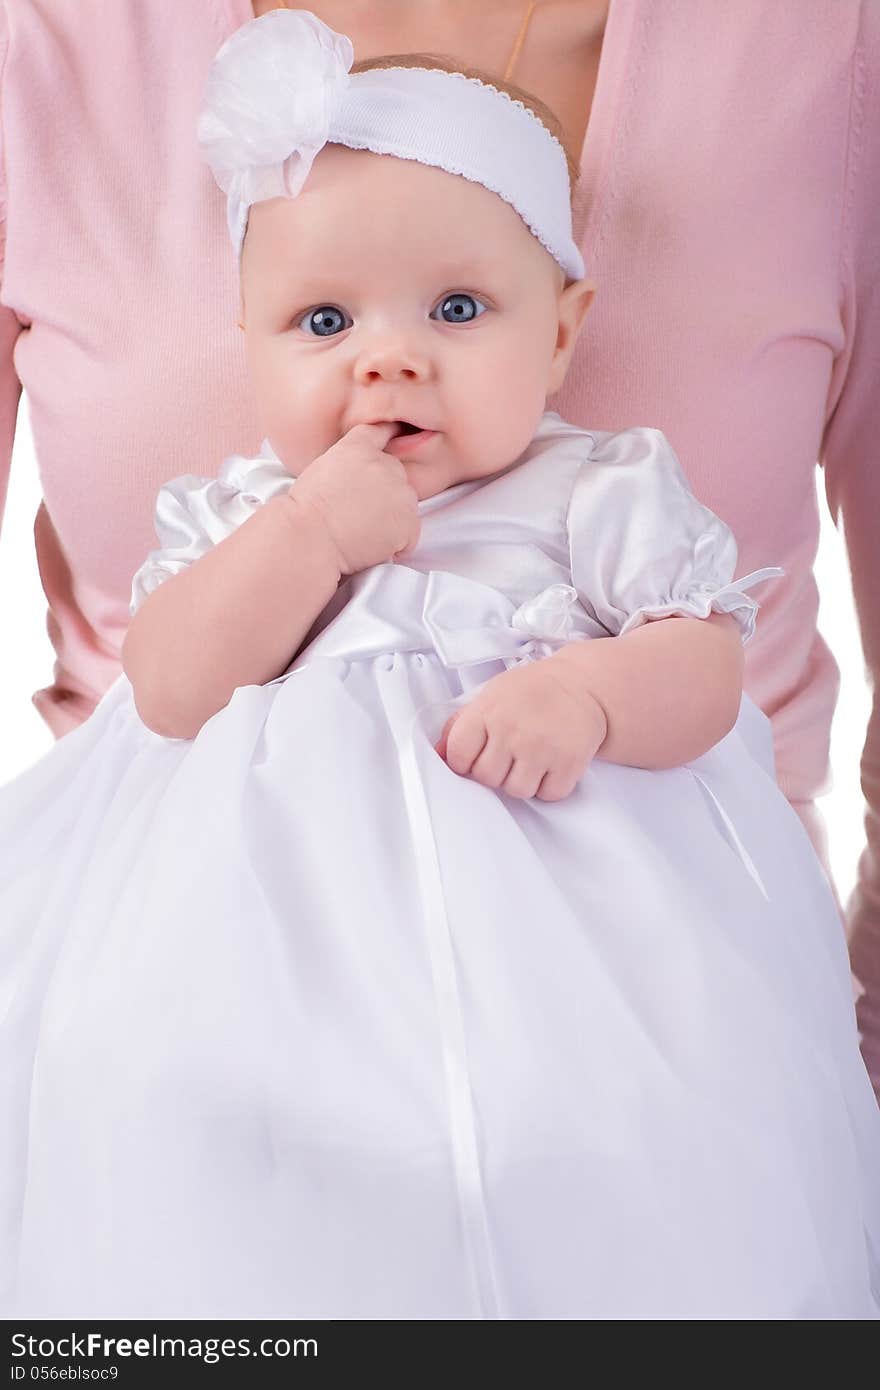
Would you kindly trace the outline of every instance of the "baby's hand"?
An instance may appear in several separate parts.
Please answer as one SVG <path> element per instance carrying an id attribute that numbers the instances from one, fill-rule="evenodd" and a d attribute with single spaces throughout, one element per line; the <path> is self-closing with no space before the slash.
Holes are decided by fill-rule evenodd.
<path id="1" fill-rule="evenodd" d="M 557 801 L 569 795 L 602 744 L 607 732 L 607 721 L 601 705 L 590 693 L 568 679 L 564 670 L 544 659 L 516 666 L 489 680 L 469 704 L 448 719 L 435 748 L 452 770 L 515 797 Z"/>
<path id="2" fill-rule="evenodd" d="M 339 572 L 344 577 L 380 563 L 389 562 L 418 543 L 421 525 L 417 492 L 410 482 L 408 466 L 393 455 L 385 452 L 385 445 L 402 430 L 399 421 L 357 425 L 302 471 L 288 495 L 304 513 L 317 519 L 334 546 Z"/>

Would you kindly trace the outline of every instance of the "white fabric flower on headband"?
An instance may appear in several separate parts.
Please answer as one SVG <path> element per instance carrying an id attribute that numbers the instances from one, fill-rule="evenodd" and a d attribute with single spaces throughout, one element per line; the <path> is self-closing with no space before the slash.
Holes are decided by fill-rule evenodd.
<path id="1" fill-rule="evenodd" d="M 349 37 L 336 33 L 310 11 L 275 10 L 237 29 L 220 48 L 210 68 L 196 134 L 199 144 L 219 186 L 238 203 L 245 205 L 277 196 L 296 196 L 304 185 L 315 157 L 327 141 L 332 111 L 349 83 L 354 50 Z"/>

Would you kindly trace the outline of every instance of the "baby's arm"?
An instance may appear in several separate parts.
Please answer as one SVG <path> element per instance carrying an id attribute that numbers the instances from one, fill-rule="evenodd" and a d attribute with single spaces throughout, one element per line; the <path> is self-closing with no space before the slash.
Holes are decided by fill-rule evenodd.
<path id="1" fill-rule="evenodd" d="M 592 625 L 609 636 L 577 637 L 544 659 L 519 663 L 484 684 L 470 702 L 447 721 L 436 748 L 452 770 L 512 795 L 554 801 L 569 795 L 593 758 L 659 771 L 680 766 L 706 753 L 735 727 L 742 699 L 743 648 L 754 632 L 756 604 L 743 590 L 784 571 L 773 567 L 734 580 L 738 549 L 730 528 L 692 495 L 679 462 L 661 431 L 646 426 L 597 435 L 586 459 L 577 470 L 565 518 L 571 586 L 558 586 L 577 596 Z"/>
<path id="2" fill-rule="evenodd" d="M 737 622 L 730 614 L 713 612 L 704 619 L 674 616 L 653 621 L 612 638 L 580 640 L 567 644 L 549 657 L 518 663 L 485 683 L 470 702 L 448 719 L 435 748 L 453 771 L 516 797 L 556 801 L 570 795 L 594 757 L 654 770 L 674 767 L 700 756 L 726 735 L 735 724 L 741 699 L 742 644 Z"/>
<path id="3" fill-rule="evenodd" d="M 607 721 L 607 734 L 596 756 L 607 761 L 658 770 L 679 766 L 705 753 L 730 731 L 737 720 L 742 694 L 744 655 L 739 624 L 730 613 L 711 612 L 705 619 L 679 616 L 650 621 L 618 637 L 573 641 L 545 660 L 556 675 L 564 675 L 570 690 L 599 702 Z"/>
<path id="4" fill-rule="evenodd" d="M 133 617 L 122 647 L 122 665 L 133 687 L 136 707 L 143 722 L 153 731 L 171 738 L 192 738 L 212 715 L 225 706 L 238 686 L 263 683 L 279 674 L 289 664 L 318 615 L 333 597 L 341 577 L 336 547 L 320 519 L 285 492 L 267 501 L 240 526 L 190 566 L 164 581 L 148 596 Z"/>

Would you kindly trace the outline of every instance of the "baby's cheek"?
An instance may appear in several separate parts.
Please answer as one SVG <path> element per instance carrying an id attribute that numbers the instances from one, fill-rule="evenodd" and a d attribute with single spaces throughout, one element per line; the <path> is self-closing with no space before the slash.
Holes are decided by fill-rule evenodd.
<path id="1" fill-rule="evenodd" d="M 319 404 L 309 406 L 292 395 L 289 385 L 273 387 L 268 382 L 258 398 L 258 416 L 262 431 L 289 472 L 297 476 L 317 458 L 337 442 L 338 434 L 337 418 L 330 411 L 322 411 Z"/>
<path id="2" fill-rule="evenodd" d="M 322 449 L 320 441 L 315 432 L 298 428 L 280 409 L 273 414 L 266 411 L 263 416 L 263 433 L 289 473 L 294 477 L 299 476 L 329 445 Z"/>
<path id="3" fill-rule="evenodd" d="M 519 458 L 531 443 L 546 407 L 546 396 L 531 383 L 527 383 L 524 390 L 511 390 L 508 381 L 500 381 L 495 390 L 484 392 L 485 405 L 482 411 L 482 424 L 484 444 L 484 456 L 492 461 L 494 468 L 502 468 Z"/>
<path id="4" fill-rule="evenodd" d="M 487 377 L 482 384 L 484 397 L 494 417 L 495 430 L 503 430 L 508 447 L 513 447 L 515 457 L 528 445 L 546 407 L 548 376 L 548 362 L 542 339 L 525 328 L 522 333 L 500 345 L 487 367 Z"/>

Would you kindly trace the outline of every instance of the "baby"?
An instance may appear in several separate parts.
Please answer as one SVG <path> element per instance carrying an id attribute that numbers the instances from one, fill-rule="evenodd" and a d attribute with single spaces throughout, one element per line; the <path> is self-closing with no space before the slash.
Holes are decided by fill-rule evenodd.
<path id="1" fill-rule="evenodd" d="M 324 147 L 299 195 L 253 204 L 242 256 L 241 287 L 249 370 L 267 437 L 297 484 L 252 518 L 226 546 L 161 591 L 134 616 L 122 658 L 144 723 L 166 736 L 192 738 L 239 686 L 268 681 L 286 667 L 342 578 L 414 550 L 421 530 L 417 503 L 465 481 L 489 477 L 515 464 L 533 438 L 550 394 L 560 387 L 595 287 L 583 278 L 571 282 L 511 205 L 476 182 L 438 168 L 338 145 Z M 655 629 L 641 628 L 625 644 L 572 642 L 548 660 L 504 674 L 456 718 L 444 750 L 450 768 L 516 796 L 555 799 L 569 794 L 594 755 L 646 767 L 671 767 L 707 751 L 734 726 L 741 703 L 743 656 L 739 625 L 731 614 L 715 610 L 701 620 L 665 621 Z"/>
<path id="2" fill-rule="evenodd" d="M 216 476 L 184 475 L 159 492 L 156 549 L 134 577 L 123 674 L 89 719 L 0 795 L 0 916 L 9 1005 L 0 1036 L 4 1311 L 35 1316 L 414 1318 L 876 1317 L 880 1116 L 857 1046 L 845 945 L 832 895 L 805 831 L 774 781 L 768 722 L 742 692 L 743 652 L 758 606 L 744 591 L 777 569 L 738 578 L 731 531 L 692 495 L 672 449 L 658 429 L 584 430 L 549 411 L 595 291 L 572 240 L 567 161 L 538 106 L 497 90 L 490 79 L 419 57 L 353 67 L 351 44 L 307 11 L 275 11 L 237 30 L 214 60 L 199 137 L 228 201 L 248 365 L 266 435 L 259 458 L 227 457 Z"/>

